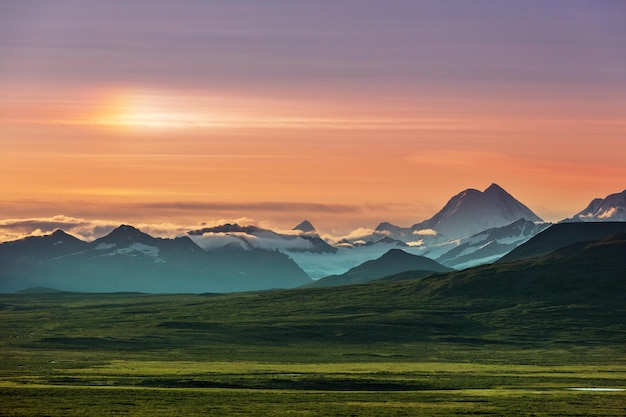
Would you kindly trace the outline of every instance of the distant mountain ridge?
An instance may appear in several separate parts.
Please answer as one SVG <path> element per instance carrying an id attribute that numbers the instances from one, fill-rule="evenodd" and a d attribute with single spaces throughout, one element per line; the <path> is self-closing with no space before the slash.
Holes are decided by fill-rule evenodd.
<path id="1" fill-rule="evenodd" d="M 281 233 L 255 226 L 241 226 L 237 224 L 226 224 L 189 231 L 188 235 L 201 237 L 205 240 L 194 240 L 201 246 L 206 243 L 205 249 L 213 246 L 211 240 L 224 239 L 224 241 L 239 246 L 244 249 L 256 249 L 279 250 L 291 252 L 335 253 L 337 249 L 325 241 L 319 236 L 311 223 L 305 220 L 293 229 L 293 233 Z"/>
<path id="2" fill-rule="evenodd" d="M 428 257 L 447 267 L 462 269 L 520 255 L 519 246 L 551 226 L 495 183 L 483 190 L 467 189 L 454 196 L 431 218 L 405 228 L 383 221 L 370 235 L 344 238 L 338 241 L 323 239 L 310 221 L 304 220 L 290 230 L 276 231 L 255 226 L 230 223 L 188 231 L 187 236 L 171 239 L 157 239 L 129 225 L 122 225 L 108 234 L 92 242 L 85 242 L 60 230 L 45 236 L 29 237 L 21 240 L 0 244 L 0 289 L 9 287 L 8 282 L 16 283 L 14 277 L 29 275 L 33 286 L 51 287 L 46 283 L 36 282 L 39 277 L 52 276 L 46 268 L 62 277 L 62 265 L 73 272 L 80 265 L 79 272 L 85 276 L 98 276 L 97 282 L 105 289 L 105 280 L 95 266 L 120 274 L 130 271 L 138 275 L 157 277 L 154 282 L 167 282 L 161 278 L 174 273 L 173 263 L 180 264 L 179 270 L 194 278 L 185 284 L 190 292 L 199 292 L 201 277 L 211 276 L 214 283 L 206 290 L 218 292 L 293 286 L 288 278 L 281 282 L 260 275 L 262 268 L 255 271 L 253 265 L 262 265 L 262 258 L 274 258 L 266 265 L 271 272 L 270 264 L 296 264 L 299 270 L 294 276 L 301 276 L 302 272 L 315 279 L 344 274 L 367 261 L 379 258 L 391 249 L 400 249 L 413 255 Z M 603 198 L 596 198 L 582 211 L 560 223 L 607 223 L 626 220 L 626 190 Z M 219 281 L 233 272 L 230 263 L 240 264 L 237 278 L 226 284 Z M 557 246 L 572 241 L 559 236 Z M 156 292 L 175 287 L 164 284 Z M 207 262 L 217 265 L 210 272 Z M 140 288 L 148 286 L 146 277 Z M 599 237 L 595 234 L 582 240 Z M 271 256 L 267 252 L 281 252 Z M 115 259 L 114 265 L 105 263 Z M 141 280 L 135 279 L 135 288 Z"/>
<path id="3" fill-rule="evenodd" d="M 563 220 L 562 222 L 600 222 L 613 221 L 626 222 L 626 189 L 623 192 L 619 193 L 611 194 L 604 198 L 597 198 L 591 201 L 589 205 L 571 218 Z"/>
<path id="4" fill-rule="evenodd" d="M 75 237 L 70 235 L 59 229 L 51 234 L 43 236 L 33 236 L 24 238 L 19 240 L 0 243 L 0 262 L 20 261 L 22 257 L 27 256 L 38 262 L 66 254 L 69 252 L 78 252 L 87 248 L 89 244 Z"/>
<path id="5" fill-rule="evenodd" d="M 92 242 L 85 242 L 59 231 L 49 235 L 0 244 L 0 292 L 11 292 L 33 287 L 43 287 L 69 291 L 96 292 L 118 292 L 123 291 L 157 293 L 167 292 L 182 293 L 249 291 L 255 289 L 292 288 L 311 281 L 304 271 L 292 260 L 280 252 L 256 249 L 224 248 L 209 252 L 204 251 L 188 237 L 169 239 L 154 238 L 129 225 L 122 225 L 110 233 Z"/>

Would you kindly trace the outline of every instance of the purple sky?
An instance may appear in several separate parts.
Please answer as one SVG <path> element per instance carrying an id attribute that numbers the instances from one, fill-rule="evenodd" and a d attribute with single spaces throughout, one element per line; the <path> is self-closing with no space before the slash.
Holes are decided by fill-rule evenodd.
<path id="1" fill-rule="evenodd" d="M 575 95 L 589 88 L 613 89 L 617 84 L 626 85 L 626 3 L 622 1 L 369 1 L 359 0 L 328 2 L 283 1 L 50 1 L 20 1 L 0 4 L 0 76 L 3 85 L 22 83 L 69 85 L 73 87 L 92 83 L 166 85 L 192 89 L 213 87 L 277 94 L 312 94 L 308 89 L 331 89 L 344 94 L 358 94 L 364 86 L 400 94 L 477 94 L 477 88 L 488 94 L 532 95 L 539 94 Z M 531 87 L 542 91 L 521 91 Z"/>

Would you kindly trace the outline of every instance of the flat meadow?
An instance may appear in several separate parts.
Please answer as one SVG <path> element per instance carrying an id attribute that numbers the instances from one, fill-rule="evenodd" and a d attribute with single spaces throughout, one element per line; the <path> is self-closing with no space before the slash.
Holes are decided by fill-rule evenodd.
<path id="1" fill-rule="evenodd" d="M 100 416 L 105 415 L 162 416 L 252 416 L 451 416 L 455 415 L 616 416 L 626 415 L 626 348 L 619 342 L 624 328 L 618 321 L 608 322 L 589 306 L 569 306 L 558 309 L 551 305 L 499 303 L 486 307 L 484 303 L 460 305 L 459 300 L 425 302 L 398 295 L 393 306 L 371 298 L 367 308 L 357 308 L 367 294 L 402 290 L 406 284 L 396 283 L 380 287 L 360 285 L 352 289 L 288 291 L 218 295 L 74 294 L 69 293 L 0 295 L 1 354 L 0 407 L 1 416 Z M 576 342 L 576 332 L 587 329 L 588 339 Z M 568 318 L 574 311 L 579 318 L 576 324 Z"/>

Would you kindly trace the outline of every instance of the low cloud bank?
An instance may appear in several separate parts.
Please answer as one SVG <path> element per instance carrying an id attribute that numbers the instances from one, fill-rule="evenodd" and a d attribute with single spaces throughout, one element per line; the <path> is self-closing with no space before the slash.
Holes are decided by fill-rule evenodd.
<path id="1" fill-rule="evenodd" d="M 129 223 L 153 237 L 172 238 L 182 236 L 188 236 L 203 249 L 210 250 L 231 244 L 235 244 L 246 249 L 287 250 L 305 250 L 314 249 L 311 241 L 301 236 L 302 232 L 296 230 L 275 228 L 264 222 L 260 223 L 251 218 L 244 217 L 235 219 L 217 219 L 196 224 L 156 223 Z M 92 241 L 109 233 L 120 225 L 128 222 L 115 220 L 93 219 L 87 219 L 62 215 L 57 215 L 49 217 L 42 217 L 19 219 L 10 219 L 0 220 L 0 242 L 16 240 L 31 236 L 41 236 L 52 233 L 59 229 L 84 241 Z M 223 225 L 228 223 L 243 226 L 256 226 L 267 230 L 252 234 L 239 232 L 221 233 L 205 233 L 200 236 L 189 236 L 187 232 L 192 230 Z M 332 242 L 338 242 L 344 239 L 355 240 L 369 237 L 375 230 L 367 228 L 359 228 L 347 234 L 338 236 L 327 234 L 322 235 L 323 239 Z"/>

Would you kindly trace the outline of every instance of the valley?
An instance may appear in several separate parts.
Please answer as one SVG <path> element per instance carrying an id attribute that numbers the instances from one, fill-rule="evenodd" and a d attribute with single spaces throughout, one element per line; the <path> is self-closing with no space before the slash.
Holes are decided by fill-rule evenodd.
<path id="1" fill-rule="evenodd" d="M 61 416 L 72 410 L 88 416 L 119 414 L 135 416 L 184 414 L 189 415 L 420 415 L 433 416 L 474 414 L 479 415 L 622 415 L 626 401 L 626 352 L 624 346 L 626 310 L 618 297 L 600 303 L 561 303 L 542 297 L 525 301 L 488 295 L 475 301 L 467 297 L 439 297 L 411 281 L 326 288 L 219 295 L 80 294 L 70 293 L 1 295 L 2 368 L 0 386 L 0 414 L 16 416 L 44 415 Z M 570 388 L 604 388 L 618 391 L 574 391 Z"/>
<path id="2" fill-rule="evenodd" d="M 626 326 L 624 258 L 626 235 L 620 233 L 598 241 L 572 244 L 545 256 L 417 278 L 383 279 L 360 285 L 223 294 L 177 294 L 163 295 L 134 293 L 94 294 L 38 291 L 0 296 L 0 349 L 3 353 L 0 414 L 17 416 L 39 415 L 62 416 L 69 410 L 81 410 L 82 415 L 122 414 L 135 416 L 173 413 L 235 415 L 433 415 L 537 415 L 541 416 L 622 415 L 626 402 Z"/>

